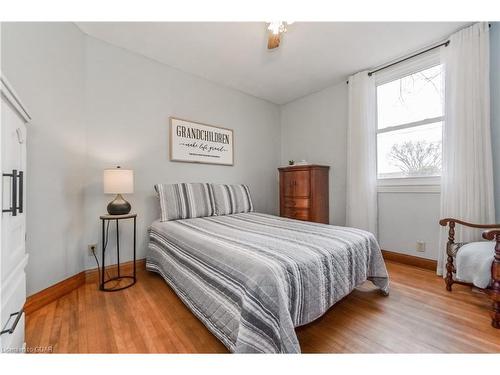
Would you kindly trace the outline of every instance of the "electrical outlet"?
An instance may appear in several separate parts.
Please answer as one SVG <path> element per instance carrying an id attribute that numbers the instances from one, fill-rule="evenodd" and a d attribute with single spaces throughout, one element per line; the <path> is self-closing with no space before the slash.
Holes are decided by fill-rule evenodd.
<path id="1" fill-rule="evenodd" d="M 97 244 L 89 244 L 88 247 L 88 254 L 89 256 L 93 256 L 97 251 Z"/>
<path id="2" fill-rule="evenodd" d="M 425 241 L 417 241 L 416 246 L 416 251 L 419 252 L 425 252 L 426 245 Z"/>

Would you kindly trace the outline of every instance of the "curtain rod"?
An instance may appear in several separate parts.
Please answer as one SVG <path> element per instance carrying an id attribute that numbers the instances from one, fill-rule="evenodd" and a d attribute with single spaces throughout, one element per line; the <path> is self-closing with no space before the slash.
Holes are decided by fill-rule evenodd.
<path id="1" fill-rule="evenodd" d="M 426 49 L 417 53 L 411 55 L 399 60 L 395 61 L 394 62 L 376 69 L 372 71 L 368 72 L 368 76 L 372 76 L 373 74 L 393 66 L 400 63 L 408 60 L 435 49 L 443 46 L 446 47 L 450 44 L 450 40 L 446 40 L 446 41 L 432 47 Z M 489 28 L 491 28 L 491 24 L 488 24 Z M 347 79 L 346 83 L 348 84 L 349 82 Z"/>
<path id="2" fill-rule="evenodd" d="M 437 48 L 439 48 L 443 46 L 447 47 L 449 45 L 450 41 L 448 40 L 432 47 L 426 49 L 420 52 L 414 54 L 402 59 L 396 61 L 390 64 L 381 67 L 372 71 L 368 72 L 368 76 L 372 76 L 373 74 L 393 66 L 400 63 L 408 60 L 413 58 L 431 51 Z"/>
<path id="3" fill-rule="evenodd" d="M 443 46 L 447 47 L 451 41 L 447 40 L 446 41 L 432 47 L 428 48 L 424 50 L 406 57 L 399 60 L 397 60 L 387 65 L 385 65 L 381 67 L 368 72 L 368 76 L 372 76 L 373 74 L 393 66 L 413 58 L 426 53 L 435 49 Z M 347 79 L 346 83 L 348 84 L 349 82 Z"/>

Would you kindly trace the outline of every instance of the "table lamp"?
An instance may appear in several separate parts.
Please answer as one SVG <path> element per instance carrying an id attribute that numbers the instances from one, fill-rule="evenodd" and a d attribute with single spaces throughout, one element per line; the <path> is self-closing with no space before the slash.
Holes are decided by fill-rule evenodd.
<path id="1" fill-rule="evenodd" d="M 132 205 L 123 198 L 121 194 L 126 194 L 133 193 L 134 187 L 133 174 L 133 170 L 123 169 L 119 165 L 115 168 L 109 169 L 105 169 L 103 175 L 104 194 L 116 194 L 116 198 L 107 205 L 107 210 L 110 215 L 120 215 L 129 214 Z"/>

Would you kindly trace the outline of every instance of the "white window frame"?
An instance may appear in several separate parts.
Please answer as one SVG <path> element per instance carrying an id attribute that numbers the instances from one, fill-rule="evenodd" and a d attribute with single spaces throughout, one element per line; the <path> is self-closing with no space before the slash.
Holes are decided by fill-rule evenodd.
<path id="1" fill-rule="evenodd" d="M 409 192 L 436 193 L 440 193 L 441 176 L 406 177 L 394 178 L 378 178 L 378 151 L 377 154 L 377 183 L 379 192 Z M 426 69 L 442 64 L 440 60 L 440 54 L 438 49 L 405 62 L 388 69 L 375 73 L 375 84 L 376 88 L 382 85 Z M 377 110 L 378 106 L 377 99 L 377 89 L 375 95 L 376 136 L 377 138 L 375 142 L 377 149 L 378 145 L 378 134 L 386 133 L 391 131 L 405 129 L 417 126 L 439 122 L 445 122 L 445 116 L 440 116 L 388 127 L 382 129 L 378 129 L 378 115 Z"/>

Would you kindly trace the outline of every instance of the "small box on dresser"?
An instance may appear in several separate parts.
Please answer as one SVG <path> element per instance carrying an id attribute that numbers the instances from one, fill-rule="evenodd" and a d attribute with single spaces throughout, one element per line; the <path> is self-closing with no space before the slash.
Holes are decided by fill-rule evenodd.
<path id="1" fill-rule="evenodd" d="M 280 216 L 295 219 L 329 224 L 329 166 L 310 164 L 308 165 L 301 165 L 278 168 L 280 178 Z"/>

